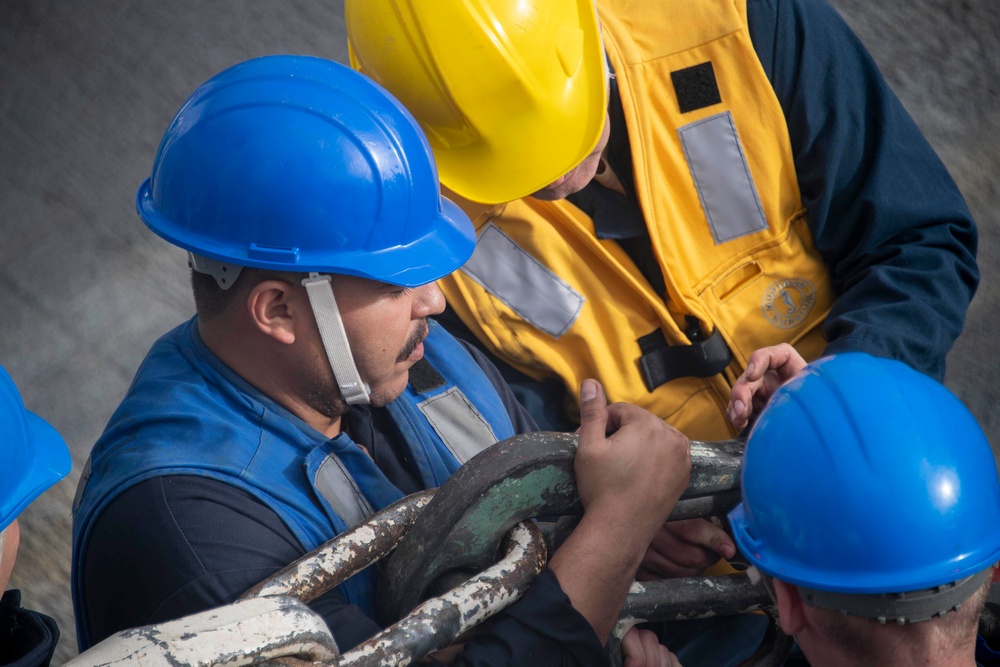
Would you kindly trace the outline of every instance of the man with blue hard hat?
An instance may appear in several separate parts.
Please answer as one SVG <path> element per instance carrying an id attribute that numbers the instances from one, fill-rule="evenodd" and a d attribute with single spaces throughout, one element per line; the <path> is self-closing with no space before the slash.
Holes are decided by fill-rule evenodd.
<path id="1" fill-rule="evenodd" d="M 26 410 L 16 386 L 4 369 L 0 368 L 0 431 L 4 440 L 0 445 L 0 591 L 5 591 L 13 569 L 20 535 L 17 517 L 35 499 L 68 474 L 71 468 L 71 457 L 64 441 L 54 428 L 38 416 Z M 20 607 L 20 591 L 11 590 L 4 592 L 0 605 L 0 666 L 35 667 L 49 665 L 59 637 L 59 630 L 53 618 Z"/>
<path id="2" fill-rule="evenodd" d="M 213 77 L 194 92 L 169 125 L 136 205 L 148 228 L 189 253 L 197 315 L 156 341 L 90 457 L 74 513 L 73 595 L 81 650 L 125 628 L 164 621 L 225 604 L 282 567 L 409 493 L 438 486 L 478 451 L 536 426 L 484 355 L 453 338 L 430 319 L 445 303 L 434 281 L 458 268 L 472 253 L 476 239 L 469 219 L 440 193 L 432 153 L 418 125 L 401 105 L 367 77 L 334 62 L 302 56 L 271 56 L 242 63 Z M 584 409 L 576 467 L 585 516 L 523 598 L 502 613 L 455 658 L 461 664 L 592 664 L 606 661 L 603 647 L 647 546 L 687 484 L 691 458 L 687 438 L 636 406 L 606 405 L 602 386 L 591 380 L 582 387 Z M 378 571 L 370 567 L 314 602 L 343 652 L 379 631 L 372 600 Z M 648 664 L 669 665 L 670 654 L 648 634 L 635 632 L 624 649 L 645 652 Z"/>
<path id="3" fill-rule="evenodd" d="M 997 656 L 980 636 L 977 655 L 977 628 L 1000 551 L 1000 486 L 992 450 L 970 411 L 941 384 L 901 363 L 860 353 L 835 354 L 808 365 L 789 346 L 759 350 L 735 388 L 729 414 L 742 424 L 753 411 L 752 398 L 759 389 L 771 398 L 760 414 L 748 438 L 742 475 L 743 502 L 729 514 L 735 538 L 746 558 L 762 574 L 778 607 L 782 630 L 796 638 L 811 665 L 952 665 L 997 664 Z"/>

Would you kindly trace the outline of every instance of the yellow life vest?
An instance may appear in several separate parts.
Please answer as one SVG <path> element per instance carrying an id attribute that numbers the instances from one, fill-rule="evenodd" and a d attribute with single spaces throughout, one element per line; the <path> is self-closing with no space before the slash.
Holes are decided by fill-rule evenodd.
<path id="1" fill-rule="evenodd" d="M 644 406 L 692 438 L 717 441 L 735 435 L 724 414 L 731 386 L 755 349 L 783 342 L 792 343 L 807 360 L 818 357 L 826 345 L 819 327 L 835 299 L 828 270 L 813 244 L 799 190 L 783 112 L 750 41 L 744 0 L 597 0 L 606 50 L 615 73 L 625 116 L 634 167 L 635 190 L 666 285 L 666 295 L 656 293 L 618 242 L 596 238 L 592 219 L 566 200 L 551 202 L 527 198 L 497 206 L 477 205 L 447 193 L 469 213 L 478 231 L 477 251 L 463 269 L 440 281 L 453 310 L 497 356 L 534 378 L 561 377 L 573 402 L 566 410 L 578 419 L 580 382 L 590 376 L 602 381 L 610 399 Z M 686 318 L 695 317 L 704 332 L 719 332 L 733 356 L 725 371 L 708 377 L 681 377 L 649 389 L 643 375 L 638 339 L 660 330 L 668 346 L 689 345 Z"/>

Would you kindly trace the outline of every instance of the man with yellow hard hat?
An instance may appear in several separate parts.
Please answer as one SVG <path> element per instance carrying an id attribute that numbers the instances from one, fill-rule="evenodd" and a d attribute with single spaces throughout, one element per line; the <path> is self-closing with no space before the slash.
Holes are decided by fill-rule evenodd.
<path id="1" fill-rule="evenodd" d="M 559 428 L 578 419 L 580 380 L 593 376 L 604 382 L 610 400 L 642 405 L 694 439 L 719 440 L 738 433 L 725 416 L 730 391 L 756 349 L 790 342 L 807 361 L 826 353 L 859 351 L 902 361 L 939 380 L 979 279 L 974 222 L 954 182 L 846 23 L 824 0 L 436 0 L 346 0 L 346 21 L 353 64 L 387 88 L 411 110 L 430 138 L 442 180 L 477 228 L 477 249 L 461 270 L 441 280 L 453 333 L 465 328 L 519 383 L 519 397 L 543 427 Z M 731 540 L 702 522 L 685 525 L 681 541 L 663 535 L 662 560 L 646 562 L 651 575 L 693 572 L 733 548 Z"/>
<path id="2" fill-rule="evenodd" d="M 429 135 L 444 185 L 457 195 L 478 228 L 478 250 L 462 271 L 442 282 L 450 306 L 490 352 L 533 379 L 558 378 L 567 393 L 567 415 L 576 420 L 580 379 L 599 376 L 613 399 L 643 405 L 694 438 L 721 439 L 734 433 L 724 414 L 730 389 L 754 349 L 791 342 L 807 360 L 825 352 L 861 350 L 901 360 L 935 378 L 943 377 L 945 355 L 960 330 L 977 281 L 975 225 L 951 178 L 846 24 L 824 0 L 722 0 L 680 1 L 346 0 L 346 20 L 353 64 L 401 99 Z"/>

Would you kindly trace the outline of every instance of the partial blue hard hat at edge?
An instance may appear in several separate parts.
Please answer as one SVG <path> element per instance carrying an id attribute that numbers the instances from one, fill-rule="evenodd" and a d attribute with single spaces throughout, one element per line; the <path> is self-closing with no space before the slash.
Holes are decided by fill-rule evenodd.
<path id="1" fill-rule="evenodd" d="M 971 576 L 1000 560 L 1000 484 L 992 451 L 978 423 L 962 402 L 941 384 L 899 362 L 851 352 L 819 359 L 777 391 L 761 414 L 748 439 L 742 474 L 743 503 L 729 514 L 737 544 L 750 562 L 764 573 L 793 584 L 818 590 L 857 594 L 895 593 L 928 589 Z"/>
<path id="2" fill-rule="evenodd" d="M 63 439 L 53 427 L 40 417 L 26 410 L 17 387 L 4 369 L 0 367 L 0 431 L 4 440 L 0 445 L 0 531 L 5 530 L 29 504 L 70 472 L 72 463 L 69 451 Z"/>
<path id="3" fill-rule="evenodd" d="M 178 112 L 164 136 L 154 161 L 152 175 L 137 192 L 137 209 L 148 227 L 164 239 L 198 255 L 240 266 L 299 272 L 344 273 L 411 287 L 431 282 L 459 268 L 472 253 L 475 243 L 474 229 L 463 211 L 440 195 L 436 166 L 427 141 L 410 113 L 375 82 L 339 63 L 306 56 L 268 56 L 241 63 L 217 75 L 198 88 Z"/>

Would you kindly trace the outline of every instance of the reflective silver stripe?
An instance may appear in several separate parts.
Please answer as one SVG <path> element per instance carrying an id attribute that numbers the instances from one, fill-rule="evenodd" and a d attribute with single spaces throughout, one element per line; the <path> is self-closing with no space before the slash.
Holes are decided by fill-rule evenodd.
<path id="1" fill-rule="evenodd" d="M 353 526 L 372 515 L 374 511 L 361 492 L 354 480 L 335 455 L 331 454 L 319 465 L 313 484 L 317 492 L 329 503 L 332 508 L 349 526 Z"/>
<path id="2" fill-rule="evenodd" d="M 555 338 L 559 338 L 576 321 L 585 299 L 567 283 L 519 246 L 493 223 L 488 223 L 480 232 L 474 253 L 461 270 L 488 292 L 515 311 L 522 319 Z"/>
<path id="3" fill-rule="evenodd" d="M 441 439 L 458 461 L 463 464 L 487 447 L 497 442 L 494 432 L 484 417 L 457 387 L 452 388 L 417 405 Z"/>
<path id="4" fill-rule="evenodd" d="M 716 244 L 722 243 L 767 228 L 767 222 L 730 112 L 726 111 L 687 125 L 678 130 L 691 173 Z"/>

